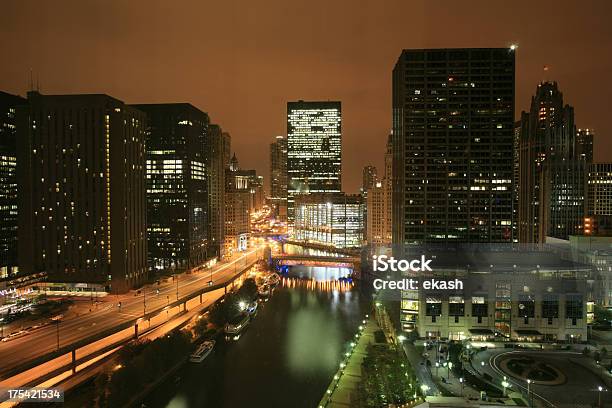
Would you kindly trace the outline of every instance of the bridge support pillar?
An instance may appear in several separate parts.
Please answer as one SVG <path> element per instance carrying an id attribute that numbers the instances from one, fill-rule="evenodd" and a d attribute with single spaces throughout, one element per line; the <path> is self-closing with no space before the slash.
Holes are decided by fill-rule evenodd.
<path id="1" fill-rule="evenodd" d="M 227 286 L 224 286 L 224 293 L 226 296 L 227 292 Z"/>
<path id="2" fill-rule="evenodd" d="M 138 339 L 138 323 L 135 323 L 134 328 L 134 339 Z"/>
<path id="3" fill-rule="evenodd" d="M 72 373 L 75 374 L 76 372 L 76 349 L 73 349 L 71 353 L 72 355 Z"/>
<path id="4" fill-rule="evenodd" d="M 202 304 L 202 294 L 201 292 L 199 297 L 200 301 L 200 304 Z"/>
<path id="5" fill-rule="evenodd" d="M 187 304 L 186 300 L 183 304 L 183 309 L 186 313 L 187 309 Z"/>

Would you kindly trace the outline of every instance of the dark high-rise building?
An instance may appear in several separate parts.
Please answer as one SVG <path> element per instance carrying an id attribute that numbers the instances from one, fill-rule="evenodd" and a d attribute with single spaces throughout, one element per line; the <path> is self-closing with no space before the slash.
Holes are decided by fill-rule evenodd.
<path id="1" fill-rule="evenodd" d="M 403 50 L 393 71 L 393 242 L 397 244 L 420 242 L 511 242 L 512 203 L 515 53 L 510 47 L 489 49 L 433 49 Z"/>
<path id="2" fill-rule="evenodd" d="M 521 121 L 516 121 L 514 127 L 514 137 L 513 170 L 513 208 L 512 212 L 513 216 L 512 225 L 512 230 L 513 242 L 518 242 L 519 206 L 520 184 L 520 143 Z"/>
<path id="3" fill-rule="evenodd" d="M 209 197 L 208 201 L 209 205 L 209 216 L 208 220 L 209 224 L 209 243 L 213 253 L 223 256 L 225 231 L 224 233 L 225 215 L 225 170 L 229 164 L 229 152 L 225 151 L 229 148 L 230 139 L 229 134 L 222 132 L 221 127 L 215 124 L 211 124 L 208 129 L 206 146 L 208 150 L 207 155 L 207 168 Z"/>
<path id="4" fill-rule="evenodd" d="M 206 166 L 208 149 L 206 143 L 209 120 L 208 115 L 188 103 L 176 103 L 172 104 L 141 104 L 132 106 L 148 114 L 148 130 L 146 140 L 147 231 L 149 268 L 154 271 L 179 271 L 195 267 L 207 261 L 209 247 L 208 236 L 209 198 Z"/>
<path id="5" fill-rule="evenodd" d="M 373 187 L 377 180 L 377 171 L 376 166 L 368 165 L 363 167 L 362 174 L 362 185 L 361 189 L 362 193 L 367 193 L 367 190 Z"/>
<path id="6" fill-rule="evenodd" d="M 229 133 L 227 132 L 222 132 L 223 152 L 223 158 L 224 168 L 228 168 L 230 164 L 231 158 L 231 137 Z"/>
<path id="7" fill-rule="evenodd" d="M 607 216 L 612 217 L 612 163 L 592 163 L 588 165 L 587 182 L 587 216 Z"/>
<path id="8" fill-rule="evenodd" d="M 593 163 L 593 149 L 594 135 L 591 129 L 579 129 L 576 136 L 576 142 L 577 156 L 588 163 Z"/>
<path id="9" fill-rule="evenodd" d="M 16 106 L 25 104 L 26 99 L 0 91 L 0 279 L 10 278 L 18 274 L 17 244 L 18 214 L 17 191 L 17 150 L 16 127 Z"/>
<path id="10" fill-rule="evenodd" d="M 112 97 L 100 94 L 80 95 L 43 95 L 37 92 L 29 92 L 27 105 L 17 109 L 19 209 L 19 264 L 24 273 L 47 271 L 50 280 L 70 284 L 86 282 L 90 286 L 105 287 L 115 293 L 121 293 L 144 282 L 147 277 L 145 159 L 146 114 Z"/>
<path id="11" fill-rule="evenodd" d="M 370 189 L 374 189 L 378 180 L 377 177 L 377 171 L 376 167 L 371 165 L 363 166 L 362 173 L 362 181 L 361 194 L 366 202 L 366 206 L 364 206 L 364 239 L 369 241 L 373 241 L 367 238 L 370 236 L 368 229 L 371 223 L 367 223 L 369 218 L 373 223 L 375 219 L 377 222 L 379 217 L 372 218 L 368 215 L 368 211 L 369 207 L 380 209 L 376 206 L 368 206 L 367 204 L 368 192 Z M 380 190 L 376 190 L 381 197 L 384 193 Z M 378 196 L 376 202 L 377 203 L 382 203 Z M 378 238 L 379 234 L 376 235 Z"/>
<path id="12" fill-rule="evenodd" d="M 286 221 L 287 215 L 287 139 L 283 136 L 277 136 L 274 142 L 270 144 L 270 188 L 270 200 L 275 209 L 276 216 L 281 220 Z"/>
<path id="13" fill-rule="evenodd" d="M 316 101 L 287 102 L 287 128 L 288 150 L 287 166 L 288 180 L 288 220 L 291 224 L 294 220 L 294 210 L 295 196 L 300 194 L 341 192 L 341 103 L 337 101 L 320 102 Z"/>
<path id="14" fill-rule="evenodd" d="M 575 124 L 573 107 L 564 104 L 563 96 L 555 82 L 544 82 L 538 85 L 536 93 L 532 98 L 530 111 L 521 113 L 519 152 L 519 241 L 526 243 L 544 243 L 547 236 L 564 239 L 582 232 L 583 219 L 585 214 L 585 184 L 587 156 L 592 156 L 592 146 L 586 142 L 579 147 Z"/>

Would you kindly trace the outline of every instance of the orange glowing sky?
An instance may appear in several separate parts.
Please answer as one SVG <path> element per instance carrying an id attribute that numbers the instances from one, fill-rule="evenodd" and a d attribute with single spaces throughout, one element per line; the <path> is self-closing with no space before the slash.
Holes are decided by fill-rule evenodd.
<path id="1" fill-rule="evenodd" d="M 286 102 L 290 100 L 341 100 L 343 105 L 343 188 L 348 192 L 356 192 L 361 182 L 361 168 L 370 162 L 381 169 L 384 144 L 391 125 L 391 70 L 402 48 L 455 47 L 503 47 L 517 42 L 517 114 L 527 107 L 538 82 L 544 79 L 543 65 L 549 65 L 548 79 L 558 81 L 567 103 L 574 105 L 578 126 L 596 129 L 596 161 L 612 161 L 610 96 L 612 92 L 612 2 L 605 0 L 579 2 L 566 0 L 510 1 L 371 0 L 167 1 L 138 0 L 4 1 L 0 18 L 0 90 L 24 95 L 28 88 L 30 68 L 40 79 L 42 93 L 106 93 L 129 103 L 189 102 L 210 114 L 210 118 L 232 134 L 234 148 L 243 168 L 253 168 L 269 179 L 269 144 L 277 134 L 286 134 Z"/>

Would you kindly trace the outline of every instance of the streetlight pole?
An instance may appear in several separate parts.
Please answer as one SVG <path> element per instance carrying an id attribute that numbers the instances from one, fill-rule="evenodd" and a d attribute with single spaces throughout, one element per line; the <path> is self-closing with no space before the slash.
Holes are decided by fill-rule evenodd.
<path id="1" fill-rule="evenodd" d="M 143 318 L 146 314 L 146 287 L 143 287 Z"/>
<path id="2" fill-rule="evenodd" d="M 60 319 L 56 320 L 56 330 L 57 346 L 57 350 L 59 350 L 60 346 L 60 338 L 59 329 Z"/>
<path id="3" fill-rule="evenodd" d="M 603 387 L 602 386 L 598 386 L 598 407 L 601 408 L 602 408 L 601 401 L 601 396 L 603 389 Z"/>
<path id="4" fill-rule="evenodd" d="M 529 379 L 527 379 L 527 390 L 528 394 L 527 396 L 528 408 L 532 407 L 531 406 L 530 388 L 531 380 Z"/>
<path id="5" fill-rule="evenodd" d="M 179 300 L 179 274 L 176 274 L 176 299 Z"/>
<path id="6" fill-rule="evenodd" d="M 463 377 L 459 378 L 459 381 L 461 385 L 461 397 L 463 397 L 463 396 L 464 380 Z"/>

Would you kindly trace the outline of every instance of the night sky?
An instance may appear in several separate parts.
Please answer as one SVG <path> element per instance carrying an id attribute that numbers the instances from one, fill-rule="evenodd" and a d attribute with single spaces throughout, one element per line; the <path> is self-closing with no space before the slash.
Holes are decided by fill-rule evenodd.
<path id="1" fill-rule="evenodd" d="M 416 0 L 202 1 L 155 1 L 149 0 L 83 1 L 3 0 L 0 9 L 0 90 L 24 95 L 29 86 L 30 68 L 39 77 L 42 93 L 106 93 L 129 103 L 189 102 L 210 114 L 210 118 L 232 134 L 232 143 L 243 168 L 254 168 L 269 181 L 269 144 L 277 134 L 286 134 L 286 102 L 290 100 L 341 100 L 343 111 L 343 189 L 355 193 L 361 182 L 361 167 L 372 162 L 381 172 L 384 144 L 391 125 L 391 71 L 402 48 L 455 47 L 504 47 L 517 42 L 517 115 L 528 106 L 538 82 L 545 78 L 558 81 L 566 101 L 575 107 L 577 127 L 595 128 L 595 160 L 612 162 L 612 0 L 452 1 Z"/>

